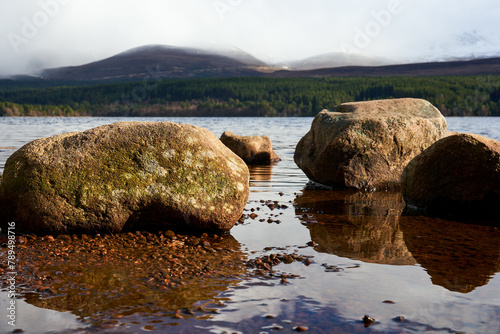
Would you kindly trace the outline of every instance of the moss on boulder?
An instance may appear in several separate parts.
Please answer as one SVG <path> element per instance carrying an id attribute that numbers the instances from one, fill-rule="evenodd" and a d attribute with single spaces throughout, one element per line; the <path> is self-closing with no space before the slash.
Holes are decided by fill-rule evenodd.
<path id="1" fill-rule="evenodd" d="M 4 205 L 2 221 L 13 220 L 20 231 L 46 234 L 116 232 L 126 229 L 144 228 L 154 226 L 162 229 L 172 225 L 185 225 L 197 229 L 229 230 L 239 218 L 248 198 L 248 187 L 249 173 L 246 164 L 219 141 L 217 137 L 207 130 L 196 126 L 164 122 L 121 122 L 91 129 L 84 132 L 68 133 L 32 141 L 17 151 L 7 160 L 0 189 L 0 199 Z"/>

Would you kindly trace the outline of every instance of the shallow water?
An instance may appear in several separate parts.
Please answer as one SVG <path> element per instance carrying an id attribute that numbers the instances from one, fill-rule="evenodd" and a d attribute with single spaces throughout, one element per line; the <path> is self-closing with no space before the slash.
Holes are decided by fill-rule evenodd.
<path id="1" fill-rule="evenodd" d="M 86 308 L 96 297 L 81 295 L 77 300 L 62 296 L 45 299 L 35 294 L 17 301 L 17 326 L 27 333 L 62 332 L 74 333 L 87 332 L 131 333 L 144 331 L 178 333 L 292 333 L 296 326 L 305 326 L 313 333 L 351 332 L 444 333 L 462 332 L 473 333 L 500 333 L 500 233 L 497 228 L 404 214 L 402 196 L 396 193 L 366 193 L 305 190 L 307 179 L 292 161 L 295 144 L 309 129 L 312 118 L 167 118 L 147 121 L 166 120 L 203 126 L 218 136 L 227 129 L 241 135 L 268 135 L 282 161 L 270 167 L 251 167 L 250 196 L 245 213 L 250 215 L 252 207 L 258 216 L 234 227 L 231 231 L 234 249 L 250 259 L 278 253 L 309 255 L 312 263 L 296 262 L 274 266 L 275 277 L 258 277 L 243 274 L 229 281 L 217 281 L 218 286 L 201 293 L 198 285 L 186 286 L 176 292 L 180 295 L 195 295 L 186 301 L 193 306 L 211 305 L 213 313 L 175 319 L 170 313 L 147 311 L 148 305 L 167 308 L 157 300 L 163 297 L 144 294 L 140 299 L 121 299 L 120 305 L 113 304 L 113 313 L 122 308 L 119 319 L 110 317 L 108 303 L 95 310 Z M 65 132 L 84 130 L 99 125 L 130 119 L 106 118 L 0 118 L 0 166 L 2 170 L 8 156 L 24 144 L 34 139 Z M 500 141 L 500 118 L 447 118 L 449 131 L 474 132 Z M 106 289 L 99 270 L 90 268 L 97 293 Z M 0 292 L 0 310 L 5 310 L 9 302 L 6 292 Z M 366 313 L 377 320 L 366 329 L 361 320 Z M 0 320 L 0 332 L 13 331 L 3 316 Z M 280 273 L 295 275 L 283 283 L 278 277 Z M 106 319 L 105 326 L 95 327 L 95 318 Z M 278 201 L 274 209 L 262 201 Z M 394 320 L 398 316 L 404 316 L 404 321 Z"/>

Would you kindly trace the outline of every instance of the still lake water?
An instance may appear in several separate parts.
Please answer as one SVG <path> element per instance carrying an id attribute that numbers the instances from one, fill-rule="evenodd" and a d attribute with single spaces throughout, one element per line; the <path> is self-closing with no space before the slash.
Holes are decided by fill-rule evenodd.
<path id="1" fill-rule="evenodd" d="M 225 305 L 209 318 L 176 320 L 174 326 L 171 319 L 158 319 L 146 313 L 121 318 L 117 326 L 103 330 L 110 333 L 160 332 L 179 333 L 292 333 L 295 326 L 307 326 L 310 333 L 417 333 L 421 332 L 442 333 L 500 333 L 500 231 L 496 228 L 402 214 L 403 203 L 400 194 L 316 191 L 306 189 L 307 178 L 292 161 L 296 143 L 309 130 L 312 118 L 6 118 L 0 118 L 0 171 L 4 166 L 6 159 L 17 149 L 31 140 L 61 133 L 85 130 L 96 126 L 124 120 L 171 121 L 203 126 L 219 137 L 226 129 L 241 135 L 268 135 L 282 161 L 271 167 L 251 167 L 250 196 L 245 213 L 258 208 L 259 217 L 236 226 L 230 232 L 249 258 L 280 252 L 295 253 L 312 257 L 312 264 L 295 263 L 278 265 L 274 269 L 300 276 L 285 285 L 275 281 L 267 282 L 257 278 L 249 278 L 221 288 L 216 300 L 223 300 Z M 19 300 L 17 326 L 27 333 L 78 333 L 90 324 L 78 315 L 78 305 L 64 312 Z M 500 141 L 500 118 L 448 118 L 448 130 L 475 133 Z M 13 328 L 7 324 L 6 309 L 9 301 L 5 292 L 0 292 L 0 332 L 11 332 Z M 261 200 L 272 200 L 288 206 L 284 210 L 273 210 L 261 204 Z M 361 320 L 366 313 L 378 321 L 366 329 Z M 394 320 L 403 315 L 406 321 Z"/>

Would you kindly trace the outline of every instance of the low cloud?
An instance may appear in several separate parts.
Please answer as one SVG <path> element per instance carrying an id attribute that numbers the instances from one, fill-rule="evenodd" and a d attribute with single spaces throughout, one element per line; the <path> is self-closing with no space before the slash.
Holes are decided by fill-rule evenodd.
<path id="1" fill-rule="evenodd" d="M 0 74 L 31 73 L 43 68 L 81 64 L 105 58 L 134 47 L 150 44 L 217 48 L 230 46 L 237 47 L 267 62 L 282 63 L 332 52 L 348 52 L 366 57 L 384 58 L 396 62 L 440 59 L 444 57 L 464 57 L 472 55 L 500 55 L 500 40 L 498 36 L 500 5 L 497 0 L 478 0 L 471 2 L 416 0 L 361 0 L 352 2 L 325 0 L 310 1 L 298 0 L 188 0 L 184 1 L 170 0 L 111 0 L 107 1 L 87 0 L 24 0 L 20 1 L 3 1 L 0 5 Z"/>

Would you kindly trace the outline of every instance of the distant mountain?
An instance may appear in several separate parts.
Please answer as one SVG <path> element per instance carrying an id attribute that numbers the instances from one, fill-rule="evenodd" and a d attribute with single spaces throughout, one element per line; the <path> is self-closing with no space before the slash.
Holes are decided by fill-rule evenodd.
<path id="1" fill-rule="evenodd" d="M 40 74 L 43 78 L 59 80 L 84 81 L 101 80 L 117 81 L 134 80 L 148 78 L 189 78 L 235 76 L 255 76 L 261 74 L 261 70 L 265 70 L 266 65 L 250 55 L 239 50 L 221 51 L 217 53 L 199 49 L 157 45 L 135 48 L 106 59 L 84 65 L 58 68 L 43 70 Z"/>
<path id="2" fill-rule="evenodd" d="M 351 55 L 347 56 L 341 53 L 333 53 L 322 55 L 291 63 L 287 66 L 281 67 L 273 67 L 238 49 L 206 50 L 159 45 L 151 45 L 132 49 L 106 59 L 79 66 L 64 67 L 44 70 L 40 73 L 41 78 L 75 83 L 80 82 L 95 82 L 110 81 L 114 82 L 150 79 L 184 78 L 243 77 L 253 76 L 274 77 L 311 77 L 334 76 L 410 76 L 455 75 L 479 75 L 500 74 L 500 58 L 493 58 L 432 62 L 392 65 L 386 65 L 390 60 Z"/>
<path id="3" fill-rule="evenodd" d="M 273 77 L 326 77 L 337 76 L 341 77 L 354 76 L 440 76 L 463 75 L 500 75 L 500 58 L 488 58 L 486 59 L 477 59 L 465 61 L 457 61 L 435 62 L 396 65 L 376 66 L 350 66 L 330 68 L 325 68 L 299 71 L 281 70 L 267 75 Z"/>
<path id="4" fill-rule="evenodd" d="M 428 55 L 422 58 L 431 61 L 469 60 L 473 59 L 499 57 L 500 55 L 498 48 L 500 40 L 495 36 L 486 36 L 474 30 L 470 31 L 459 32 L 452 34 L 447 38 L 445 38 L 436 43 L 431 47 Z"/>
<path id="5" fill-rule="evenodd" d="M 329 53 L 307 58 L 303 60 L 291 62 L 288 67 L 293 70 L 307 70 L 325 68 L 329 68 L 351 66 L 379 66 L 383 65 L 394 64 L 394 61 L 381 58 L 370 57 L 354 54 L 350 54 L 338 52 Z"/>

